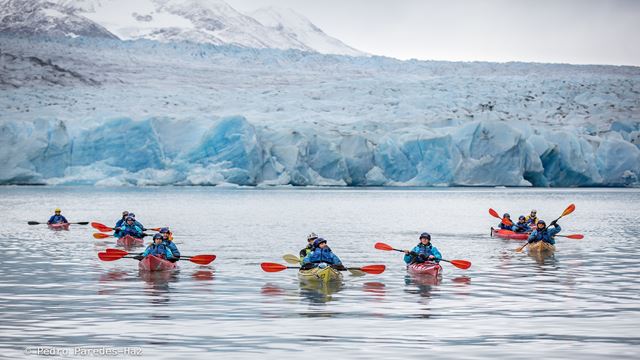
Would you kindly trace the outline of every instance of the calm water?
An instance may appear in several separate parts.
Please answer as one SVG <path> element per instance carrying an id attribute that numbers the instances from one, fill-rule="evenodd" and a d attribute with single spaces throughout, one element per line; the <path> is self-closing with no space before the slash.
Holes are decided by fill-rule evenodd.
<path id="1" fill-rule="evenodd" d="M 73 352 L 75 347 L 131 348 L 131 354 L 160 358 L 298 358 L 306 356 L 417 358 L 528 358 L 535 357 L 597 359 L 614 355 L 618 358 L 636 358 L 640 337 L 640 283 L 639 238 L 640 190 L 549 190 L 521 189 L 365 190 L 162 188 L 125 189 L 1 187 L 0 196 L 2 256 L 0 260 L 0 357 L 26 357 L 25 348 L 44 347 Z M 70 221 L 97 221 L 112 225 L 124 208 L 133 211 L 145 226 L 171 225 L 182 254 L 214 253 L 219 257 L 208 267 L 182 261 L 177 272 L 151 275 L 138 272 L 136 260 L 124 259 L 108 263 L 99 261 L 95 253 L 115 244 L 113 240 L 94 240 L 90 226 L 74 226 L 70 231 L 54 232 L 43 226 L 27 226 L 27 220 L 46 221 L 53 208 L 59 206 Z M 303 248 L 310 230 L 321 234 L 346 265 L 387 264 L 386 273 L 361 277 L 345 276 L 343 285 L 327 289 L 307 288 L 299 283 L 294 269 L 272 274 L 261 272 L 260 261 L 283 262 L 281 256 Z M 486 213 L 489 207 L 517 216 L 535 207 L 543 220 L 552 221 L 572 202 L 578 210 L 560 221 L 565 234 L 582 233 L 585 240 L 558 239 L 556 255 L 542 259 L 513 252 L 522 242 L 489 238 L 489 227 L 498 223 Z M 415 245 L 420 231 L 429 231 L 445 259 L 468 259 L 474 264 L 467 272 L 445 263 L 441 282 L 407 277 L 400 253 L 375 250 L 372 245 L 379 240 L 404 249 Z"/>

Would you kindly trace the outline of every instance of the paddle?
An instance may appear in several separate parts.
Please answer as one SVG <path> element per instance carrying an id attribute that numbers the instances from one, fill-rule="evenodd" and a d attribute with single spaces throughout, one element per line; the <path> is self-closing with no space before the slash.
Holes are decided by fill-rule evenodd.
<path id="1" fill-rule="evenodd" d="M 91 222 L 91 226 L 99 231 L 104 232 L 110 232 L 116 230 L 103 224 L 96 222 Z M 142 230 L 160 231 L 161 228 L 159 227 L 155 228 L 146 228 Z"/>
<path id="2" fill-rule="evenodd" d="M 506 225 L 511 226 L 513 225 L 513 222 L 509 219 L 500 217 L 496 211 L 491 208 L 489 210 L 490 215 L 491 215 L 496 218 L 501 219 L 502 223 Z"/>
<path id="3" fill-rule="evenodd" d="M 570 214 L 575 210 L 575 206 L 574 204 L 570 204 L 558 218 L 551 222 L 556 222 L 563 217 Z M 518 252 L 522 252 L 524 249 L 529 243 L 528 242 L 514 251 Z M 566 237 L 574 239 L 581 239 L 578 237 L 570 237 L 576 235 L 570 235 L 568 236 L 564 236 Z M 542 230 L 545 230 L 549 227 L 546 227 Z M 556 235 L 554 236 L 558 236 L 560 235 Z"/>
<path id="4" fill-rule="evenodd" d="M 292 264 L 300 264 L 300 258 L 294 255 L 290 254 L 287 254 L 283 256 L 283 258 L 287 263 Z M 352 276 L 365 276 L 363 275 L 367 274 L 360 270 L 354 269 L 348 269 L 350 272 Z"/>
<path id="5" fill-rule="evenodd" d="M 580 234 L 573 234 L 571 235 L 555 235 L 555 236 L 568 238 L 571 239 L 583 239 L 584 237 L 584 235 Z"/>
<path id="6" fill-rule="evenodd" d="M 471 262 L 470 262 L 466 260 L 452 260 L 440 259 L 440 261 L 444 261 L 450 263 L 456 267 L 462 269 L 467 269 L 471 266 Z M 374 246 L 375 248 L 379 250 L 404 252 L 404 250 L 398 249 L 396 249 L 387 244 L 378 242 Z"/>
<path id="7" fill-rule="evenodd" d="M 28 225 L 34 225 L 47 224 L 45 221 L 44 223 L 33 221 L 28 221 Z M 90 223 L 88 222 L 69 222 L 68 224 L 86 225 Z"/>
<path id="8" fill-rule="evenodd" d="M 124 258 L 135 258 L 128 255 L 139 255 L 139 253 L 130 253 L 123 250 L 115 249 L 111 249 L 107 248 L 106 252 L 102 252 L 98 253 L 98 257 L 103 261 L 113 261 L 118 260 Z M 187 256 L 182 256 L 178 259 L 183 260 L 188 260 L 194 263 L 202 265 L 207 265 L 212 262 L 216 259 L 216 255 L 208 254 L 199 254 L 201 255 Z"/>
<path id="9" fill-rule="evenodd" d="M 261 268 L 266 272 L 277 272 L 282 271 L 286 269 L 299 269 L 302 267 L 296 266 L 287 266 L 276 263 L 263 262 L 265 263 L 261 263 Z M 385 271 L 386 267 L 385 265 L 368 265 L 361 267 L 355 267 L 345 268 L 348 270 L 359 270 L 366 273 L 371 274 L 380 274 Z"/>
<path id="10" fill-rule="evenodd" d="M 115 235 L 109 234 L 98 233 L 94 233 L 93 236 L 94 238 L 99 239 L 103 239 L 113 237 L 115 237 Z M 147 234 L 143 233 L 142 236 L 144 237 L 149 236 L 153 236 L 153 234 Z"/>

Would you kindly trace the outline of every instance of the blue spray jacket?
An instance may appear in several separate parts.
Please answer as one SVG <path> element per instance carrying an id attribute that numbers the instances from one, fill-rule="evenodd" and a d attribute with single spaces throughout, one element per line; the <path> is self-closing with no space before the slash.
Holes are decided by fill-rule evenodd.
<path id="1" fill-rule="evenodd" d="M 64 216 L 60 215 L 55 215 L 51 216 L 47 223 L 48 224 L 55 224 L 64 223 L 68 223 L 67 219 Z"/>
<path id="2" fill-rule="evenodd" d="M 439 262 L 442 258 L 441 254 L 432 244 L 426 245 L 422 245 L 424 244 L 420 243 L 410 251 L 416 255 L 409 254 L 405 254 L 404 259 L 405 263 L 409 264 L 413 262 L 424 262 L 432 254 L 435 258 L 435 262 Z M 424 260 L 420 261 L 420 255 L 423 255 Z"/>
<path id="3" fill-rule="evenodd" d="M 115 233 L 116 238 L 117 237 L 122 237 L 126 235 L 129 235 L 138 238 L 142 238 L 143 236 L 141 228 L 135 225 L 131 225 L 125 224 L 120 228 L 120 231 Z"/>
<path id="4" fill-rule="evenodd" d="M 512 226 L 511 230 L 517 233 L 522 233 L 527 232 L 531 230 L 529 226 L 526 222 L 524 223 L 518 223 L 520 222 L 516 223 Z"/>
<path id="5" fill-rule="evenodd" d="M 303 259 L 302 264 L 315 263 L 319 263 L 324 262 L 333 265 L 340 265 L 341 261 L 331 250 L 328 246 L 323 249 L 319 248 L 320 247 L 316 248 Z"/>
<path id="6" fill-rule="evenodd" d="M 169 259 L 173 257 L 171 250 L 170 250 L 162 243 L 158 245 L 157 246 L 154 242 L 153 244 L 149 245 L 146 249 L 142 255 L 143 256 L 145 257 L 149 255 L 153 255 L 162 257 L 166 259 Z"/>
<path id="7" fill-rule="evenodd" d="M 528 243 L 534 243 L 532 242 L 542 241 L 546 242 L 550 244 L 555 244 L 554 236 L 561 231 L 561 228 L 557 223 L 553 229 L 548 228 L 542 232 L 536 229 L 531 234 L 528 239 Z"/>
<path id="8" fill-rule="evenodd" d="M 116 223 L 114 227 L 122 227 L 125 223 L 126 225 L 125 218 L 122 218 L 120 219 L 116 222 Z"/>
<path id="9" fill-rule="evenodd" d="M 172 241 L 163 240 L 163 245 L 170 250 L 174 257 L 180 257 L 180 253 L 175 243 Z"/>

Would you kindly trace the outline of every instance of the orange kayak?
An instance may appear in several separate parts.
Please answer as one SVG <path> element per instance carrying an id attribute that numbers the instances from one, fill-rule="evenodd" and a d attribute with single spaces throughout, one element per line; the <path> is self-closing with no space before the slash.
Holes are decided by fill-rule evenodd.
<path id="1" fill-rule="evenodd" d="M 442 272 L 442 268 L 439 264 L 432 262 L 426 262 L 422 263 L 412 263 L 407 266 L 407 271 L 412 274 L 421 275 L 428 275 L 436 277 Z"/>
<path id="2" fill-rule="evenodd" d="M 491 232 L 492 236 L 496 236 L 504 239 L 517 240 L 527 240 L 530 234 L 531 233 L 517 233 L 509 230 L 501 229 L 497 229 L 491 228 Z"/>
<path id="3" fill-rule="evenodd" d="M 70 223 L 59 223 L 57 224 L 48 224 L 48 228 L 55 231 L 65 230 L 69 230 Z"/>

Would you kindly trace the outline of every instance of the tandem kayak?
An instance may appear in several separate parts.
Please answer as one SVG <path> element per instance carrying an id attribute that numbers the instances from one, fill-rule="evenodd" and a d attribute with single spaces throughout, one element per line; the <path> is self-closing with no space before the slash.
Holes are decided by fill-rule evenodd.
<path id="1" fill-rule="evenodd" d="M 65 230 L 69 230 L 70 223 L 58 223 L 56 224 L 48 224 L 48 228 L 55 231 Z"/>
<path id="2" fill-rule="evenodd" d="M 517 240 L 527 240 L 530 234 L 531 233 L 517 233 L 509 230 L 501 229 L 497 229 L 491 228 L 491 234 L 492 236 L 496 236 L 504 239 Z"/>
<path id="3" fill-rule="evenodd" d="M 323 268 L 318 267 L 307 270 L 299 270 L 298 276 L 301 281 L 312 282 L 321 282 L 325 283 L 334 282 L 342 282 L 343 277 L 340 271 L 333 268 L 329 266 Z"/>
<path id="4" fill-rule="evenodd" d="M 428 275 L 436 277 L 441 274 L 442 268 L 438 263 L 430 262 L 426 262 L 422 263 L 412 263 L 407 266 L 407 270 L 410 274 L 421 275 Z"/>
<path id="5" fill-rule="evenodd" d="M 116 244 L 119 246 L 121 246 L 129 248 L 139 246 L 143 246 L 145 241 L 141 238 L 136 238 L 129 235 L 126 235 L 122 237 L 117 239 Z"/>
<path id="6" fill-rule="evenodd" d="M 154 255 L 149 255 L 139 262 L 139 270 L 146 271 L 163 271 L 172 270 L 176 268 L 177 264 L 162 258 L 158 257 Z"/>
<path id="7" fill-rule="evenodd" d="M 553 252 L 556 250 L 555 246 L 546 242 L 542 241 L 538 241 L 528 245 L 528 249 L 529 253 L 548 253 Z"/>

